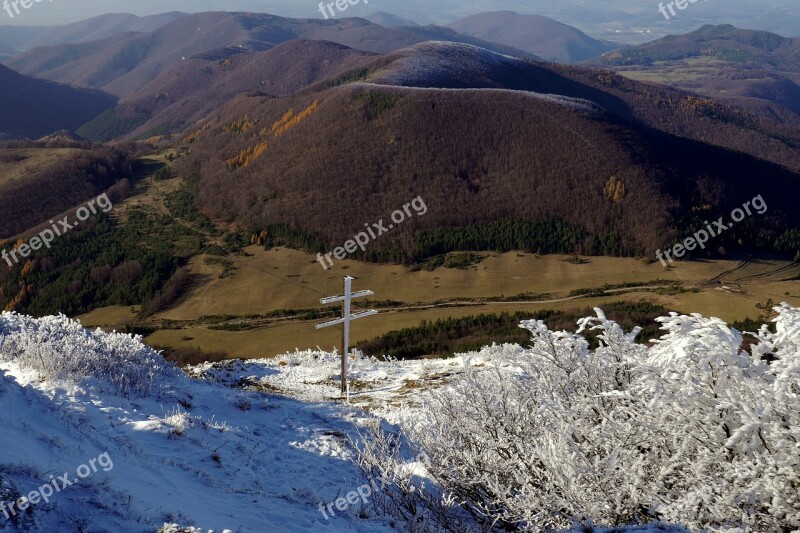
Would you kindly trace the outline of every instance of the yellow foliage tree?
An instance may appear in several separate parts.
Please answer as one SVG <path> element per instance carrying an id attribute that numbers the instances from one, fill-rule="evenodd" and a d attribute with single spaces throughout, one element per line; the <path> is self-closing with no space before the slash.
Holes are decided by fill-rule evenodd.
<path id="1" fill-rule="evenodd" d="M 190 144 L 194 142 L 201 134 L 209 129 L 212 124 L 208 123 L 198 130 L 183 139 L 183 144 Z"/>
<path id="2" fill-rule="evenodd" d="M 620 203 L 625 197 L 627 195 L 624 184 L 613 174 L 604 188 L 604 193 L 607 198 L 615 203 Z"/>
<path id="3" fill-rule="evenodd" d="M 281 118 L 273 124 L 272 129 L 272 133 L 276 132 L 279 128 L 283 127 L 294 115 L 294 109 L 289 109 Z"/>
<path id="4" fill-rule="evenodd" d="M 245 117 L 232 123 L 223 126 L 223 131 L 225 132 L 232 131 L 240 133 L 247 133 L 252 130 L 255 126 L 255 122 L 250 119 L 246 114 Z"/>
<path id="5" fill-rule="evenodd" d="M 286 118 L 292 116 L 287 113 L 277 124 L 281 124 L 277 127 L 272 127 L 276 138 L 280 137 L 284 133 L 298 124 L 313 113 L 318 107 L 319 103 L 316 99 L 310 106 L 303 111 L 292 118 Z"/>
<path id="6" fill-rule="evenodd" d="M 238 168 L 244 168 L 248 166 L 266 150 L 268 146 L 268 142 L 263 142 L 254 146 L 248 147 L 232 158 L 225 160 L 230 170 L 234 170 Z"/>

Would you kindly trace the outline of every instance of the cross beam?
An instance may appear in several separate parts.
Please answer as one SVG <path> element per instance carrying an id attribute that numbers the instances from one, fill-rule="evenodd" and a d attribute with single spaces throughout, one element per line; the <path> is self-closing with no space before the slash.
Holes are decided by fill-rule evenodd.
<path id="1" fill-rule="evenodd" d="M 320 329 L 337 325 L 343 324 L 341 372 L 341 393 L 349 397 L 349 389 L 347 381 L 347 360 L 349 352 L 350 332 L 350 322 L 362 318 L 374 315 L 378 313 L 375 309 L 354 314 L 351 314 L 351 300 L 355 298 L 374 295 L 374 293 L 368 290 L 352 292 L 352 282 L 355 278 L 347 275 L 344 279 L 344 294 L 340 296 L 329 297 L 320 299 L 320 303 L 325 304 L 339 302 L 343 302 L 343 312 L 341 318 L 317 324 L 315 329 Z"/>

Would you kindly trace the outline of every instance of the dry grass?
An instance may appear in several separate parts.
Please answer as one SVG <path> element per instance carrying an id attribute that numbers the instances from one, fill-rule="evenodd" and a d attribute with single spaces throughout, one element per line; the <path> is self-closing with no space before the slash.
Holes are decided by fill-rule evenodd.
<path id="1" fill-rule="evenodd" d="M 8 162 L 4 162 L 0 161 L 0 185 L 10 181 L 23 178 L 45 168 L 55 164 L 71 156 L 84 153 L 85 150 L 74 148 L 27 148 L 29 149 L 0 150 L 0 153 L 12 152 L 16 155 L 20 155 L 24 157 L 22 161 Z"/>
<path id="2" fill-rule="evenodd" d="M 355 261 L 343 261 L 326 271 L 309 255 L 293 250 L 284 249 L 265 251 L 258 247 L 248 247 L 248 257 L 231 257 L 236 268 L 231 277 L 218 278 L 219 265 L 208 265 L 203 258 L 195 258 L 190 264 L 191 273 L 209 275 L 209 282 L 197 288 L 177 306 L 158 316 L 173 320 L 194 320 L 206 315 L 237 315 L 260 314 L 279 309 L 318 308 L 320 297 L 340 293 L 342 276 L 349 275 L 359 278 L 355 286 L 374 290 L 376 300 L 396 300 L 410 303 L 427 302 L 457 298 L 488 298 L 502 295 L 511 296 L 527 292 L 553 294 L 555 298 L 566 296 L 571 290 L 627 282 L 642 283 L 658 279 L 690 282 L 711 278 L 736 266 L 734 261 L 707 263 L 687 263 L 671 271 L 665 271 L 658 263 L 648 264 L 636 259 L 598 257 L 588 258 L 588 262 L 578 265 L 569 262 L 567 256 L 541 256 L 513 253 L 493 254 L 481 263 L 466 270 L 446 269 L 413 272 L 403 266 L 367 264 Z"/>
<path id="3" fill-rule="evenodd" d="M 132 322 L 138 312 L 138 306 L 111 306 L 96 309 L 88 313 L 76 317 L 85 327 L 111 327 Z"/>
<path id="4" fill-rule="evenodd" d="M 633 259 L 598 257 L 579 265 L 569 262 L 566 256 L 537 256 L 517 253 L 495 254 L 468 270 L 439 269 L 433 272 L 413 271 L 399 265 L 375 265 L 346 261 L 325 272 L 313 257 L 297 251 L 285 249 L 266 251 L 257 247 L 249 247 L 247 256 L 231 257 L 237 267 L 229 278 L 217 276 L 222 266 L 206 264 L 203 256 L 194 258 L 189 265 L 194 274 L 204 274 L 204 281 L 174 308 L 155 317 L 184 322 L 173 329 L 162 329 L 147 337 L 148 343 L 178 349 L 192 348 L 210 352 L 225 351 L 233 357 L 268 357 L 296 349 L 331 348 L 340 346 L 341 334 L 338 328 L 315 330 L 313 321 L 293 319 L 259 319 L 252 329 L 237 331 L 211 329 L 196 322 L 203 316 L 230 315 L 246 322 L 246 315 L 263 315 L 281 309 L 321 309 L 319 297 L 341 293 L 341 276 L 348 274 L 357 276 L 356 289 L 369 288 L 376 293 L 375 299 L 407 302 L 404 306 L 424 308 L 399 311 L 383 308 L 380 315 L 352 325 L 352 343 L 367 340 L 394 330 L 417 326 L 422 321 L 479 314 L 553 309 L 566 310 L 597 306 L 616 301 L 638 301 L 644 299 L 659 303 L 672 310 L 718 316 L 726 320 L 738 320 L 759 315 L 755 305 L 770 298 L 800 305 L 800 281 L 782 281 L 800 275 L 800 265 L 779 261 L 753 262 L 721 278 L 722 284 L 710 281 L 740 265 L 736 261 L 688 262 L 666 271 L 658 263 L 649 264 Z M 688 290 L 673 294 L 658 294 L 654 291 L 623 291 L 602 297 L 566 299 L 571 290 L 630 282 L 645 283 L 657 279 L 680 280 Z M 427 307 L 435 302 L 461 298 L 478 299 L 501 295 L 512 296 L 523 292 L 550 293 L 555 301 L 529 303 L 497 302 L 456 307 Z M 109 307 L 79 317 L 85 325 L 112 327 L 133 317 L 135 311 L 128 307 Z"/>

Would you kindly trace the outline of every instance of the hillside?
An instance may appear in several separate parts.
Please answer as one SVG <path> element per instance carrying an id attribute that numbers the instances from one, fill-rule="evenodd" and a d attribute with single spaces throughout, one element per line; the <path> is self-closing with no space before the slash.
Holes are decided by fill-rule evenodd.
<path id="1" fill-rule="evenodd" d="M 3 89 L 3 97 L 0 103 L 0 139 L 4 136 L 15 138 L 19 137 L 38 138 L 59 130 L 74 130 L 114 105 L 117 99 L 101 91 L 78 88 L 20 74 L 0 64 L 0 85 Z"/>
<path id="2" fill-rule="evenodd" d="M 534 63 L 499 57 L 495 54 L 478 51 L 470 47 L 444 43 L 425 43 L 388 55 L 375 63 L 376 76 L 368 77 L 369 81 L 418 87 L 475 88 L 501 88 L 559 95 L 593 101 L 617 118 L 646 126 L 653 129 L 745 153 L 783 165 L 800 172 L 800 132 L 795 128 L 778 124 L 773 120 L 750 115 L 734 107 L 682 91 L 632 81 L 604 70 L 581 67 Z"/>
<path id="3" fill-rule="evenodd" d="M 343 72 L 354 69 L 373 58 L 374 54 L 359 51 L 326 41 L 309 41 L 300 39 L 287 42 L 263 52 L 242 53 L 237 49 L 226 49 L 195 56 L 167 67 L 152 81 L 121 99 L 118 105 L 84 126 L 79 132 L 91 140 L 110 140 L 124 136 L 147 137 L 157 134 L 180 131 L 211 112 L 238 94 L 253 91 L 278 96 L 284 96 L 321 80 L 332 78 Z"/>
<path id="4" fill-rule="evenodd" d="M 498 344 L 443 360 L 410 362 L 383 361 L 356 355 L 349 360 L 352 402 L 342 403 L 338 393 L 339 354 L 319 351 L 293 352 L 267 360 L 236 360 L 177 369 L 135 336 L 86 330 L 64 316 L 35 319 L 11 313 L 0 313 L 0 445 L 5 452 L 0 470 L 0 528 L 27 531 L 82 530 L 183 532 L 192 531 L 410 531 L 481 531 L 501 521 L 507 530 L 553 530 L 589 533 L 685 533 L 685 529 L 664 522 L 685 523 L 695 530 L 733 523 L 766 531 L 800 522 L 792 497 L 797 486 L 795 444 L 800 405 L 791 390 L 797 372 L 795 363 L 798 310 L 786 305 L 779 307 L 775 335 L 764 328 L 752 353 L 736 351 L 743 335 L 720 321 L 695 315 L 663 317 L 660 342 L 650 348 L 632 343 L 639 330 L 624 331 L 601 312 L 582 323 L 599 331 L 607 344 L 591 351 L 580 333 L 553 332 L 542 322 L 522 321 L 531 338 L 528 346 Z M 608 481 L 626 489 L 621 497 L 608 492 Z M 721 394 L 729 397 L 722 418 L 716 404 Z M 687 444 L 676 451 L 663 431 Z M 469 512 L 491 499 L 490 513 Z M 697 491 L 707 495 L 697 505 L 687 505 Z M 766 366 L 758 354 L 771 353 L 776 359 Z M 650 473 L 668 467 L 668 479 Z M 460 496 L 441 504 L 443 493 Z M 509 485 L 537 490 L 507 491 Z M 529 439 L 540 432 L 551 438 Z"/>
<path id="5" fill-rule="evenodd" d="M 450 29 L 431 26 L 416 28 L 385 28 L 363 19 L 350 18 L 333 20 L 315 19 L 289 19 L 266 14 L 246 13 L 206 12 L 179 18 L 153 31 L 143 34 L 129 32 L 99 41 L 37 48 L 6 61 L 7 65 L 22 72 L 61 82 L 102 89 L 118 96 L 127 95 L 154 80 L 162 70 L 186 58 L 224 48 L 235 48 L 244 51 L 264 51 L 291 39 L 326 40 L 369 52 L 384 53 L 417 43 L 434 39 L 471 43 L 501 52 L 524 57 L 533 57 L 528 53 L 504 45 L 488 43 L 474 37 L 462 36 Z"/>
<path id="6" fill-rule="evenodd" d="M 387 27 L 398 26 L 419 26 L 419 24 L 411 20 L 396 16 L 394 14 L 382 11 L 378 11 L 364 18 L 376 24 Z"/>
<path id="7" fill-rule="evenodd" d="M 430 212 L 400 227 L 367 255 L 374 259 L 414 260 L 463 247 L 507 251 L 517 246 L 532 252 L 628 255 L 654 250 L 677 234 L 729 210 L 725 205 L 736 205 L 760 193 L 752 175 L 769 176 L 771 187 L 783 193 L 770 199 L 770 216 L 725 243 L 771 241 L 800 222 L 787 200 L 800 185 L 796 174 L 764 161 L 701 142 L 715 141 L 730 149 L 746 145 L 755 156 L 767 153 L 772 140 L 755 126 L 741 127 L 725 116 L 733 111 L 720 106 L 711 114 L 684 94 L 665 92 L 652 94 L 648 87 L 590 71 L 528 63 L 462 45 L 430 42 L 380 60 L 381 70 L 367 79 L 375 83 L 354 83 L 286 100 L 242 95 L 207 119 L 191 138 L 193 153 L 180 164 L 184 174 L 198 173 L 197 201 L 206 214 L 250 228 L 284 226 L 292 230 L 278 235 L 315 252 L 351 237 L 366 221 L 379 220 L 418 195 L 426 200 Z M 464 237 L 463 227 L 484 223 L 498 224 L 509 219 L 534 224 L 530 226 L 479 226 L 484 237 Z M 607 196 L 607 185 L 622 181 L 624 199 Z M 797 166 L 797 152 L 787 146 L 779 147 L 787 162 Z M 661 96 L 660 110 L 648 106 L 652 96 Z M 351 213 L 351 205 L 360 206 L 357 218 Z M 696 140 L 673 136 L 679 132 Z"/>
<path id="8" fill-rule="evenodd" d="M 40 46 L 49 46 L 70 43 L 79 43 L 109 38 L 122 33 L 134 32 L 144 33 L 151 32 L 187 14 L 179 12 L 169 12 L 155 15 L 143 16 L 142 17 L 125 13 L 112 13 L 90 18 L 85 20 L 48 29 L 47 33 L 28 44 L 28 49 Z"/>
<path id="9" fill-rule="evenodd" d="M 52 138 L 35 143 L 14 143 L 0 144 L 0 210 L 4 215 L 0 221 L 0 243 L 22 232 L 46 223 L 49 219 L 97 195 L 125 177 L 131 177 L 131 164 L 123 153 L 108 147 L 81 142 L 67 142 L 63 133 L 58 139 Z"/>
<path id="10" fill-rule="evenodd" d="M 791 39 L 767 32 L 739 29 L 729 25 L 713 26 L 707 25 L 691 33 L 666 37 L 647 44 L 607 54 L 592 63 L 613 70 L 633 79 L 662 83 L 695 92 L 735 104 L 749 111 L 800 125 L 800 64 L 797 59 L 800 52 L 800 38 Z"/>
<path id="11" fill-rule="evenodd" d="M 170 12 L 161 14 L 141 17 L 123 13 L 117 13 L 107 14 L 77 22 L 58 26 L 0 26 L 0 59 L 5 59 L 39 46 L 43 46 L 70 43 L 76 43 L 108 38 L 121 33 L 130 32 L 149 32 L 185 14 L 177 12 Z"/>
<path id="12" fill-rule="evenodd" d="M 86 331 L 60 316 L 34 321 L 6 313 L 0 317 L 0 422 L 5 427 L 0 442 L 4 453 L 0 470 L 0 502 L 6 505 L 48 481 L 47 474 L 66 474 L 49 501 L 6 517 L 0 512 L 0 529 L 16 531 L 76 531 L 80 530 L 177 532 L 177 526 L 200 526 L 205 531 L 278 531 L 287 524 L 293 524 L 293 531 L 312 531 L 328 524 L 335 531 L 387 532 L 396 530 L 380 519 L 361 519 L 347 512 L 326 522 L 317 508 L 319 502 L 335 500 L 340 490 L 363 484 L 346 439 L 357 434 L 357 413 L 331 403 L 313 404 L 190 378 L 166 363 L 160 355 L 129 336 Z M 58 377 L 30 364 L 29 356 L 38 349 L 66 365 L 65 372 Z M 77 357 L 83 362 L 77 367 L 68 367 Z"/>
<path id="13" fill-rule="evenodd" d="M 468 35 L 488 41 L 500 43 L 530 52 L 547 60 L 562 63 L 573 63 L 595 58 L 607 52 L 620 48 L 620 44 L 594 39 L 577 29 L 540 15 L 523 15 L 510 11 L 498 11 L 469 16 L 455 21 L 447 26 L 462 34 Z"/>

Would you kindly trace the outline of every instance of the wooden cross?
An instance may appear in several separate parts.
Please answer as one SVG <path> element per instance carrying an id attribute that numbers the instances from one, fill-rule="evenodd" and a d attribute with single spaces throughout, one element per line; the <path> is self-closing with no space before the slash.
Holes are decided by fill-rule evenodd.
<path id="1" fill-rule="evenodd" d="M 347 275 L 344 279 L 344 294 L 340 296 L 323 298 L 319 301 L 324 304 L 343 302 L 343 310 L 341 318 L 322 323 L 316 325 L 316 329 L 320 329 L 340 324 L 343 324 L 343 330 L 341 360 L 341 393 L 349 399 L 349 389 L 347 381 L 347 360 L 349 351 L 350 329 L 350 321 L 374 315 L 378 313 L 375 309 L 355 314 L 351 314 L 351 299 L 356 298 L 375 295 L 370 289 L 352 293 L 352 282 L 355 278 Z"/>

